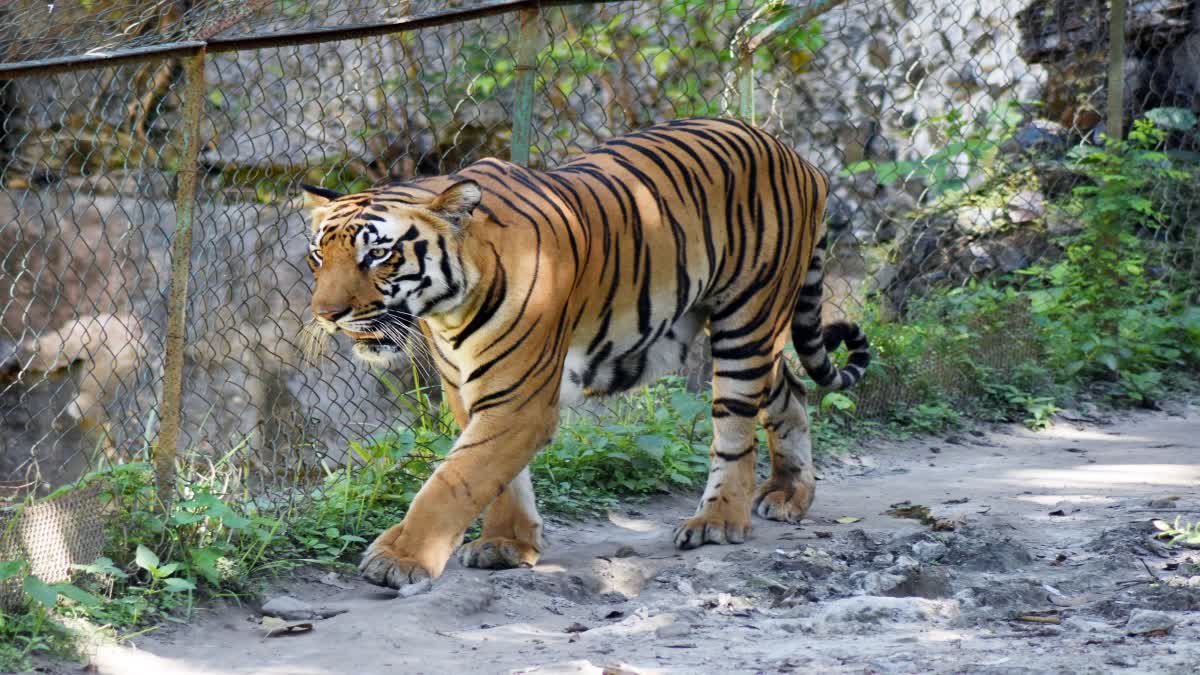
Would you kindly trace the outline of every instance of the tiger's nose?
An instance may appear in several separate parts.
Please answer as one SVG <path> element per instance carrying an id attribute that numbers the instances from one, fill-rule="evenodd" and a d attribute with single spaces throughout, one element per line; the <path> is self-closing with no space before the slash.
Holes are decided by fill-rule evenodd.
<path id="1" fill-rule="evenodd" d="M 334 322 L 343 317 L 351 311 L 350 305 L 346 304 L 329 304 L 325 305 L 314 305 L 312 309 L 315 315 L 323 319 Z"/>

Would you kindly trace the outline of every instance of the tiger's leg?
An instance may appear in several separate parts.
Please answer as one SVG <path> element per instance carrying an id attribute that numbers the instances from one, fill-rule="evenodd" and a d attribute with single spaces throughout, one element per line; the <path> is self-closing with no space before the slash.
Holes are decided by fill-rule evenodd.
<path id="1" fill-rule="evenodd" d="M 462 546 L 459 552 L 460 561 L 467 567 L 494 569 L 504 569 L 523 566 L 530 567 L 536 563 L 544 547 L 542 535 L 542 521 L 537 511 L 530 471 L 527 466 L 505 488 L 485 511 L 482 532 L 479 538 Z"/>
<path id="2" fill-rule="evenodd" d="M 713 383 L 713 418 L 714 438 L 710 453 L 710 469 L 705 489 L 694 517 L 684 522 L 675 534 L 675 545 L 682 549 L 694 548 L 707 543 L 743 543 L 751 531 L 751 517 L 758 443 L 755 433 L 756 418 L 771 381 L 771 365 L 774 355 L 758 355 L 744 356 L 735 349 L 724 348 L 730 355 L 724 355 L 720 327 L 713 325 L 714 374 Z"/>
<path id="3" fill-rule="evenodd" d="M 558 422 L 557 405 L 544 404 L 528 406 L 538 414 L 510 415 L 476 415 L 470 419 L 449 455 L 418 492 L 404 520 L 381 534 L 368 548 L 360 565 L 360 571 L 369 582 L 398 588 L 440 576 L 450 556 L 458 546 L 466 529 L 487 506 L 503 493 L 534 456 L 551 438 Z"/>
<path id="4" fill-rule="evenodd" d="M 544 547 L 542 535 L 542 521 L 537 511 L 530 472 L 527 466 L 504 489 L 485 511 L 482 535 L 474 541 L 464 544 L 459 550 L 460 563 L 468 567 L 498 569 L 535 565 Z M 450 381 L 443 378 L 443 395 L 460 429 L 466 429 L 468 417 L 457 387 Z"/>
<path id="5" fill-rule="evenodd" d="M 791 372 L 781 357 L 776 361 L 774 379 L 769 400 L 760 413 L 763 426 L 766 431 L 771 461 L 771 476 L 758 489 L 754 498 L 755 512 L 761 517 L 777 521 L 798 522 L 806 514 L 815 496 L 815 474 L 812 461 L 812 452 L 804 388 Z"/>

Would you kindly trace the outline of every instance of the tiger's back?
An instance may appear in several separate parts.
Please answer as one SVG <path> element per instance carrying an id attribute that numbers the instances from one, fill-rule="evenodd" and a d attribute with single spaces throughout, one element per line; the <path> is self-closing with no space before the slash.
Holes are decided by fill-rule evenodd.
<path id="1" fill-rule="evenodd" d="M 708 326 L 712 346 L 714 435 L 709 478 L 696 514 L 675 534 L 678 547 L 740 542 L 749 534 L 751 511 L 772 519 L 797 520 L 808 510 L 815 489 L 803 388 L 781 356 L 791 339 L 807 372 L 822 386 L 845 388 L 860 378 L 868 362 L 866 339 L 853 324 L 820 325 L 824 230 L 822 216 L 828 185 L 825 176 L 777 139 L 742 122 L 717 118 L 673 121 L 612 140 L 556 169 L 542 173 L 498 160 L 479 161 L 458 173 L 334 199 L 317 218 L 318 240 L 366 249 L 360 267 L 381 248 L 389 256 L 367 266 L 367 282 L 337 281 L 353 296 L 369 295 L 372 285 L 382 295 L 345 322 L 328 310 L 335 291 L 323 294 L 320 261 L 313 312 L 357 336 L 388 335 L 385 324 L 394 316 L 420 317 L 449 402 L 463 431 L 455 451 L 423 489 L 405 522 L 382 534 L 363 559 L 364 575 L 382 584 L 440 572 L 450 544 L 486 505 L 483 537 L 461 549 L 464 563 L 476 566 L 506 566 L 536 560 L 542 545 L 526 464 L 557 429 L 559 405 L 582 396 L 623 391 L 681 365 L 698 331 Z M 755 487 L 756 420 L 766 428 L 773 469 L 765 484 Z M 843 341 L 852 349 L 848 367 L 833 367 L 826 352 Z M 444 504 L 462 506 L 448 516 Z"/>
<path id="2" fill-rule="evenodd" d="M 719 355 L 733 356 L 738 347 L 783 330 L 789 323 L 812 256 L 825 231 L 821 220 L 828 183 L 823 174 L 773 137 L 742 123 L 722 118 L 674 121 L 613 140 L 550 172 L 537 172 L 495 159 L 475 164 L 453 177 L 476 180 L 485 189 L 482 208 L 496 224 L 496 246 L 507 246 L 503 274 L 491 282 L 512 284 L 514 261 L 531 284 L 524 293 L 552 290 L 559 297 L 542 301 L 538 307 L 555 306 L 569 321 L 568 336 L 552 340 L 565 352 L 561 386 L 564 404 L 583 396 L 619 392 L 680 368 L 696 335 L 710 317 L 728 328 L 712 336 Z M 746 313 L 747 298 L 763 295 L 775 301 Z M 512 301 L 527 305 L 524 294 L 509 294 Z"/>

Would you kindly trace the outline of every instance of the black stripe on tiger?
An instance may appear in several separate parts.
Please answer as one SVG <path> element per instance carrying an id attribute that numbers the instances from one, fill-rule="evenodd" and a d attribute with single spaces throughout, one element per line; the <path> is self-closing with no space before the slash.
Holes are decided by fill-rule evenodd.
<path id="1" fill-rule="evenodd" d="M 827 238 L 823 236 L 814 249 L 807 276 L 798 301 L 792 323 L 792 341 L 805 370 L 818 386 L 832 390 L 842 390 L 851 387 L 861 379 L 870 362 L 869 343 L 864 333 L 856 324 L 846 321 L 838 321 L 822 328 L 821 310 L 823 305 L 824 256 L 827 245 Z M 846 367 L 840 369 L 835 366 L 829 356 L 843 342 L 851 352 Z"/>

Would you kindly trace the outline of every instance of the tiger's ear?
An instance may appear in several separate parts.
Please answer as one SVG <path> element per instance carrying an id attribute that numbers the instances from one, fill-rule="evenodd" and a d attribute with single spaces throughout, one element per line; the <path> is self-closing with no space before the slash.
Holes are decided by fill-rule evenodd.
<path id="1" fill-rule="evenodd" d="M 300 185 L 305 194 L 304 208 L 311 209 L 326 205 L 331 201 L 345 195 L 335 191 L 319 187 L 305 184 Z"/>
<path id="2" fill-rule="evenodd" d="M 473 180 L 463 180 L 452 185 L 433 198 L 428 205 L 429 210 L 439 217 L 444 219 L 451 223 L 456 230 L 460 229 L 472 212 L 480 203 L 482 196 L 481 187 Z"/>

